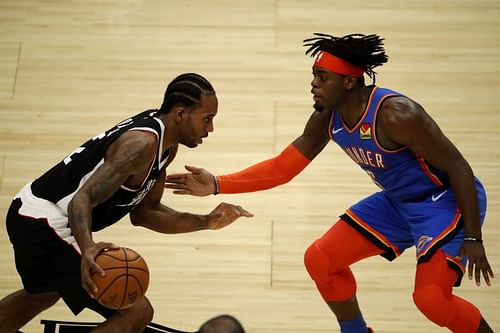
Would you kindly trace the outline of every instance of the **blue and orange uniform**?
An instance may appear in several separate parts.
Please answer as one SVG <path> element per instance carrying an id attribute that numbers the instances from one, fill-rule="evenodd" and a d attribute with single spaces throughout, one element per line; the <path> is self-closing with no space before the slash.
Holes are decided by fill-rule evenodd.
<path id="1" fill-rule="evenodd" d="M 341 218 L 364 235 L 376 245 L 384 251 L 382 255 L 387 259 L 392 260 L 414 244 L 417 250 L 417 258 L 419 263 L 427 261 L 439 247 L 444 251 L 449 266 L 456 270 L 459 277 L 456 283 L 458 285 L 464 272 L 466 258 L 457 259 L 464 236 L 460 209 L 457 204 L 446 173 L 434 167 L 407 147 L 391 150 L 384 148 L 377 139 L 377 116 L 382 104 L 389 98 L 402 95 L 391 90 L 373 86 L 366 109 L 356 124 L 351 129 L 346 125 L 338 112 L 333 111 L 329 131 L 331 137 L 370 177 L 382 190 L 363 199 L 349 208 Z M 486 209 L 486 193 L 480 181 L 475 179 L 478 196 L 481 224 L 483 223 Z"/>

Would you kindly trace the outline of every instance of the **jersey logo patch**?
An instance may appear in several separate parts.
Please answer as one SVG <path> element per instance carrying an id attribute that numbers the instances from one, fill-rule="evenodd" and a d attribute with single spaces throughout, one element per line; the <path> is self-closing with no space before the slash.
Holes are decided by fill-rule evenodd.
<path id="1" fill-rule="evenodd" d="M 360 127 L 360 139 L 367 140 L 371 139 L 372 138 L 371 133 L 371 127 L 369 123 L 363 123 Z"/>
<path id="2" fill-rule="evenodd" d="M 439 200 L 448 190 L 447 188 L 446 190 L 437 195 L 432 195 L 432 197 L 431 198 L 433 202 L 435 202 Z"/>
<path id="3" fill-rule="evenodd" d="M 424 235 L 420 237 L 417 244 L 417 252 L 419 252 L 423 249 L 426 244 L 430 242 L 433 238 L 433 237 L 426 235 Z"/>
<path id="4" fill-rule="evenodd" d="M 156 179 L 150 179 L 144 188 L 138 192 L 136 196 L 128 203 L 122 204 L 118 204 L 115 206 L 124 207 L 131 206 L 135 206 L 139 204 L 144 198 L 148 193 L 150 190 L 154 185 L 156 181 Z"/>
<path id="5" fill-rule="evenodd" d="M 332 134 L 336 134 L 344 129 L 342 128 L 344 127 L 341 127 L 337 129 L 333 128 L 332 130 Z"/>

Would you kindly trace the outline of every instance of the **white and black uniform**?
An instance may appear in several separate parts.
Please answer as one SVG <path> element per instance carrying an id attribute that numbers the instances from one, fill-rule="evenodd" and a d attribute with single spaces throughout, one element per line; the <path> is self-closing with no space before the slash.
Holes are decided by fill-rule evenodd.
<path id="1" fill-rule="evenodd" d="M 22 279 L 25 290 L 34 293 L 57 291 L 75 314 L 79 313 L 84 307 L 89 307 L 107 316 L 111 313 L 89 297 L 81 285 L 80 260 L 80 250 L 72 234 L 68 221 L 68 204 L 82 186 L 103 163 L 107 149 L 123 133 L 129 131 L 146 131 L 156 135 L 158 146 L 157 154 L 143 183 L 137 188 L 129 188 L 123 185 L 108 199 L 95 207 L 92 212 L 92 231 L 98 231 L 117 222 L 139 204 L 153 186 L 167 163 L 169 150 L 162 156 L 162 146 L 165 129 L 155 110 L 149 110 L 121 122 L 112 128 L 87 141 L 39 178 L 28 184 L 17 194 L 8 211 L 6 224 L 8 233 L 14 248 L 17 269 Z"/>

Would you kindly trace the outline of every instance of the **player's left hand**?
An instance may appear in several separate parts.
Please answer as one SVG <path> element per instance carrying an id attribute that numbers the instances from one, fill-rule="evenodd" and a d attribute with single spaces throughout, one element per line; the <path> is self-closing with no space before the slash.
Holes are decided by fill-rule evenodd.
<path id="1" fill-rule="evenodd" d="M 482 273 L 484 280 L 489 287 L 491 285 L 490 278 L 494 278 L 494 274 L 490 265 L 487 259 L 486 254 L 484 247 L 482 243 L 477 241 L 464 241 L 464 242 L 460 250 L 460 256 L 467 256 L 468 260 L 468 268 L 467 266 L 469 280 L 472 280 L 474 275 L 476 285 L 480 286 L 481 282 L 481 273 Z"/>
<path id="2" fill-rule="evenodd" d="M 223 202 L 218 205 L 212 212 L 208 214 L 207 229 L 215 230 L 220 229 L 230 224 L 242 216 L 247 217 L 253 217 L 254 215 L 246 210 L 239 206 Z"/>
<path id="3" fill-rule="evenodd" d="M 165 183 L 165 188 L 174 189 L 173 194 L 200 196 L 207 196 L 215 193 L 215 186 L 214 177 L 211 173 L 204 169 L 186 165 L 185 168 L 190 173 L 184 173 L 167 175 Z"/>

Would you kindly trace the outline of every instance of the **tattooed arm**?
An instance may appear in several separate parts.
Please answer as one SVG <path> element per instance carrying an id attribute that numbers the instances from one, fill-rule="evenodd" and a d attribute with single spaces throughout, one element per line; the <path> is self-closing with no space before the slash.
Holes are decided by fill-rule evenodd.
<path id="1" fill-rule="evenodd" d="M 124 184 L 133 186 L 142 181 L 148 171 L 157 151 L 157 140 L 154 135 L 146 132 L 132 131 L 123 134 L 109 147 L 103 163 L 75 195 L 68 206 L 68 219 L 73 234 L 81 250 L 82 260 L 81 264 L 82 278 L 82 287 L 92 296 L 96 296 L 97 288 L 90 277 L 94 273 L 105 274 L 95 262 L 95 258 L 102 249 L 115 246 L 109 243 L 95 243 L 91 237 L 92 209 L 110 197 Z"/>

